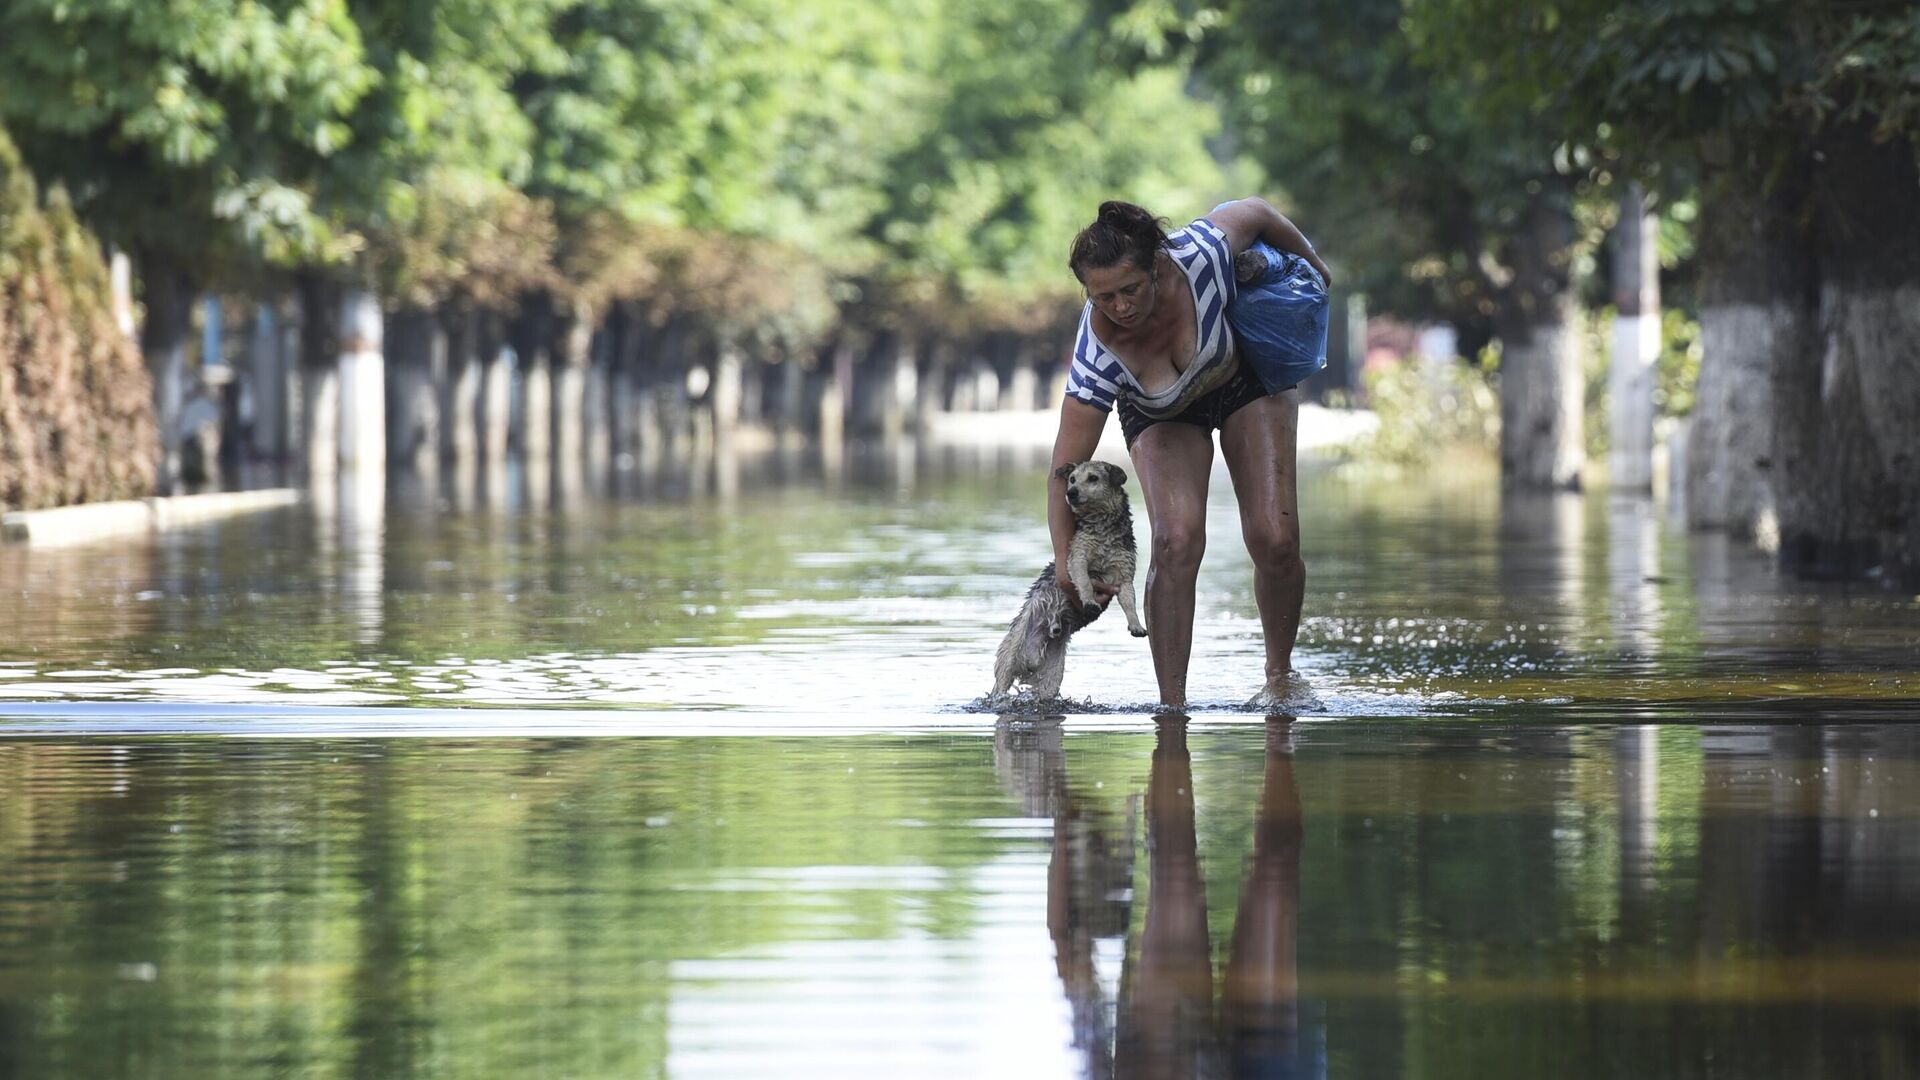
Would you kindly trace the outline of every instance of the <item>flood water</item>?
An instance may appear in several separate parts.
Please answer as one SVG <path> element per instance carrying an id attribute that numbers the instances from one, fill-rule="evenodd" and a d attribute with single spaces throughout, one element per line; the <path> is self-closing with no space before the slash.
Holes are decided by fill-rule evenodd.
<path id="1" fill-rule="evenodd" d="M 987 709 L 993 648 L 1046 552 L 1043 459 L 1025 453 L 926 448 L 853 456 L 831 473 L 807 458 L 757 457 L 719 471 L 664 467 L 589 498 L 520 473 L 407 482 L 154 538 L 51 551 L 0 547 L 0 1077 L 994 1076 L 1899 1077 L 1920 1071 L 1920 599 L 1776 579 L 1761 556 L 1674 530 L 1644 503 L 1592 495 L 1505 501 L 1481 471 L 1399 480 L 1311 466 L 1301 484 L 1310 591 L 1298 658 L 1322 701 L 1309 715 L 1270 718 L 1238 711 L 1260 682 L 1258 625 L 1227 478 L 1216 475 L 1188 718 L 1155 718 L 1147 648 L 1107 617 L 1073 641 L 1061 706 Z"/>

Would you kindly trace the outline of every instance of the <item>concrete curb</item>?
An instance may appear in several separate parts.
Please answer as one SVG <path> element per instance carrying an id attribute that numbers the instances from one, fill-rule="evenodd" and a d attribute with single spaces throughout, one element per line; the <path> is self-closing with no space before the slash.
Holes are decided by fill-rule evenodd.
<path id="1" fill-rule="evenodd" d="M 276 488 L 237 492 L 174 496 L 76 505 L 39 510 L 10 512 L 0 517 L 0 541 L 45 546 L 60 546 L 134 535 L 295 504 L 303 498 L 300 489 Z"/>

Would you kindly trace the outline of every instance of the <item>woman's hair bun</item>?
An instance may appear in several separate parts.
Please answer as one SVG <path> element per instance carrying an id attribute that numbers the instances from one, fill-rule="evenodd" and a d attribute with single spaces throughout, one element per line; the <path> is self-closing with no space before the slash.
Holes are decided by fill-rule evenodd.
<path id="1" fill-rule="evenodd" d="M 1097 214 L 1098 221 L 1118 227 L 1131 234 L 1141 233 L 1147 229 L 1160 230 L 1163 224 L 1142 206 L 1118 200 L 1109 200 L 1102 203 Z"/>
<path id="2" fill-rule="evenodd" d="M 1106 200 L 1099 205 L 1095 221 L 1076 237 L 1070 257 L 1070 267 L 1078 278 L 1084 282 L 1086 269 L 1106 267 L 1126 262 L 1143 269 L 1150 269 L 1156 252 L 1167 243 L 1166 222 L 1139 205 L 1119 200 Z"/>

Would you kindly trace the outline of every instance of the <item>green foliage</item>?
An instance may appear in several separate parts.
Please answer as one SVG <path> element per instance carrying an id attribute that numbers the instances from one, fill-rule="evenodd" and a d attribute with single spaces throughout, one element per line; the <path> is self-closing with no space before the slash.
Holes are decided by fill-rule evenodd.
<path id="1" fill-rule="evenodd" d="M 412 183 L 396 183 L 387 193 L 389 213 L 371 231 L 370 261 L 386 295 L 401 304 L 425 308 L 446 302 L 469 303 L 496 310 L 510 306 L 521 292 L 548 283 L 556 230 L 549 207 L 518 190 L 480 175 L 435 165 Z"/>
<path id="2" fill-rule="evenodd" d="M 532 168 L 533 123 L 520 111 L 511 87 L 516 78 L 561 62 L 548 28 L 557 0 L 455 0 L 425 5 L 404 0 L 355 0 L 351 8 L 376 84 L 349 117 L 353 135 L 346 149 L 324 161 L 315 179 L 330 217 L 342 231 L 365 238 L 367 248 L 359 266 L 397 303 L 422 306 L 449 301 L 506 307 L 524 290 L 548 281 L 556 233 L 550 206 L 523 190 Z"/>
<path id="3" fill-rule="evenodd" d="M 1526 268 L 1530 255 L 1507 250 L 1539 220 L 1537 202 L 1560 208 L 1567 200 L 1572 179 L 1526 111 L 1476 108 L 1477 85 L 1468 69 L 1428 64 L 1399 0 L 1320 0 L 1283 4 L 1267 0 L 1235 0 L 1215 6 L 1184 0 L 1139 0 L 1111 13 L 1107 28 L 1117 51 L 1137 59 L 1191 53 L 1207 86 L 1219 97 L 1236 140 L 1285 193 L 1284 208 L 1321 247 L 1348 286 L 1368 294 L 1371 307 L 1416 321 L 1445 320 L 1457 326 L 1470 347 L 1488 339 L 1496 312 L 1531 310 L 1530 292 L 1543 276 Z"/>
<path id="4" fill-rule="evenodd" d="M 369 278 L 397 304 L 513 306 L 527 290 L 549 291 L 563 308 L 590 315 L 615 299 L 641 300 L 657 318 L 684 314 L 717 333 L 794 349 L 820 337 L 838 316 L 869 318 L 881 303 L 903 308 L 903 322 L 964 332 L 1051 327 L 1076 300 L 1060 249 L 1103 197 L 1132 197 L 1181 220 L 1256 188 L 1247 171 L 1218 165 L 1219 113 L 1188 94 L 1183 64 L 1114 66 L 1075 0 L 944 5 L 927 0 L 754 0 L 718 5 L 690 0 L 333 0 L 20 0 L 0 17 L 0 116 L 15 121 L 35 169 L 67 182 L 85 214 L 118 242 L 187 270 L 189 279 L 255 280 L 262 262 Z"/>
<path id="5" fill-rule="evenodd" d="M 1408 467 L 1424 466 L 1461 451 L 1491 453 L 1498 441 L 1500 411 L 1497 396 L 1485 368 L 1471 364 L 1417 357 L 1405 362 L 1367 370 L 1363 376 L 1367 402 L 1380 420 L 1373 437 L 1351 449 L 1352 456 L 1361 462 Z"/>
<path id="6" fill-rule="evenodd" d="M 43 204 L 5 131 L 0 129 L 0 509 L 25 509 L 145 495 L 153 487 L 156 441 L 146 373 L 136 349 L 114 322 L 107 276 L 96 238 L 81 227 L 60 192 Z"/>
<path id="7" fill-rule="evenodd" d="M 1653 403 L 1656 417 L 1679 417 L 1691 413 L 1703 354 L 1699 321 L 1680 308 L 1662 308 L 1661 350 L 1654 367 Z M 1585 382 L 1583 400 L 1585 441 L 1589 456 L 1597 459 L 1605 455 L 1610 445 L 1610 395 L 1608 360 L 1613 344 L 1613 322 L 1618 313 L 1610 306 L 1593 312 L 1581 322 L 1586 344 L 1583 352 Z"/>
<path id="8" fill-rule="evenodd" d="M 1914 131 L 1920 105 L 1920 16 L 1909 4 L 1802 4 L 1779 0 L 1571 0 L 1517 9 L 1498 0 L 1408 0 L 1408 26 L 1433 63 L 1472 70 L 1486 107 L 1531 112 L 1570 158 L 1624 155 L 1636 170 L 1651 173 L 1656 165 L 1688 165 L 1704 150 L 1715 158 L 1768 141 L 1784 151 L 1801 135 L 1835 121 L 1868 124 L 1882 139 Z"/>
<path id="9" fill-rule="evenodd" d="M 1667 308 L 1662 311 L 1662 346 L 1655 368 L 1654 404 L 1659 416 L 1684 416 L 1691 413 L 1703 354 L 1700 322 L 1680 309 Z"/>
<path id="10" fill-rule="evenodd" d="M 869 228 L 884 245 L 891 277 L 925 280 L 930 302 L 1002 310 L 1044 298 L 1068 299 L 1078 295 L 1064 267 L 1066 242 L 1089 221 L 1100 199 L 1119 197 L 1135 200 L 1183 223 L 1222 199 L 1251 193 L 1246 178 L 1217 163 L 1208 143 L 1221 129 L 1216 112 L 1187 95 L 1180 66 L 1149 68 L 1127 77 L 1098 59 L 1077 4 L 994 2 L 947 7 L 940 19 L 944 45 L 928 75 L 939 90 L 916 141 L 890 164 L 884 208 Z"/>
<path id="11" fill-rule="evenodd" d="M 105 0 L 12 0 L 0 15 L 0 119 L 14 131 L 35 171 L 68 187 L 79 209 L 115 240 L 131 248 L 167 250 L 204 267 L 233 249 L 282 261 L 338 256 L 340 241 L 314 206 L 303 165 L 338 152 L 351 135 L 346 119 L 375 80 L 364 59 L 359 35 L 343 0 L 158 0 L 133 4 Z"/>

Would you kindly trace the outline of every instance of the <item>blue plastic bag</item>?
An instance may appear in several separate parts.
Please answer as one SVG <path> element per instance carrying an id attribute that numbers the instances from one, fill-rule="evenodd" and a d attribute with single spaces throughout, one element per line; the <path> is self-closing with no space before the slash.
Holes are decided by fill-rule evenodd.
<path id="1" fill-rule="evenodd" d="M 1304 258 L 1257 241 L 1249 248 L 1267 259 L 1266 272 L 1253 281 L 1240 284 L 1236 298 L 1227 306 L 1226 314 L 1243 361 L 1250 365 L 1271 395 L 1296 385 L 1325 367 L 1329 319 L 1329 302 L 1325 282 Z"/>

